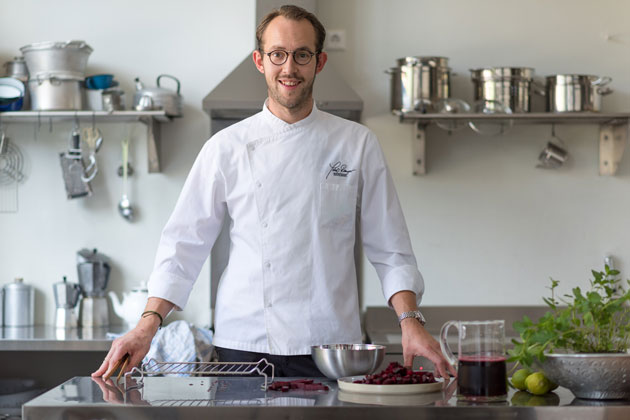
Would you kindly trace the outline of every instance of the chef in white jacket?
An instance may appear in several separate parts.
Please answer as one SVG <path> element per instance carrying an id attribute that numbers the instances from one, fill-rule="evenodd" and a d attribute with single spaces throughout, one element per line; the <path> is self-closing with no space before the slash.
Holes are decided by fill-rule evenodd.
<path id="1" fill-rule="evenodd" d="M 311 345 L 361 342 L 358 296 L 354 258 L 355 237 L 359 228 L 364 252 L 377 271 L 385 298 L 399 315 L 405 365 L 411 365 L 414 356 L 425 356 L 435 364 L 436 377 L 456 373 L 443 357 L 438 344 L 424 328 L 424 320 L 417 308 L 424 290 L 397 195 L 381 149 L 374 134 L 365 127 L 318 110 L 312 98 L 313 81 L 328 60 L 323 48 L 325 30 L 314 15 L 296 6 L 284 6 L 265 17 L 257 29 L 258 49 L 253 52 L 253 61 L 268 85 L 268 97 L 261 112 L 217 133 L 203 147 L 192 168 L 172 214 L 163 231 L 149 283 L 149 301 L 137 327 L 114 342 L 103 364 L 92 376 L 110 374 L 125 354 L 130 354 L 126 371 L 141 361 L 163 319 L 171 310 L 184 308 L 201 269 L 228 214 L 233 222 L 229 228 L 231 243 L 229 261 L 218 287 L 213 342 L 222 361 L 254 361 L 266 356 L 275 366 L 277 376 L 320 376 L 310 357 Z"/>

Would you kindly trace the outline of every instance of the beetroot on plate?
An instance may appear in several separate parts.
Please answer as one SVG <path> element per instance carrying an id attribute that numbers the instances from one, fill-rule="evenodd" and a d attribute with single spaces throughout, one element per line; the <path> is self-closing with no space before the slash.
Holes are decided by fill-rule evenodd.
<path id="1" fill-rule="evenodd" d="M 354 381 L 354 383 L 383 385 L 398 384 L 414 384 L 433 383 L 437 382 L 432 372 L 414 371 L 401 365 L 397 362 L 391 362 L 386 369 L 378 373 L 368 375 L 363 379 Z"/>

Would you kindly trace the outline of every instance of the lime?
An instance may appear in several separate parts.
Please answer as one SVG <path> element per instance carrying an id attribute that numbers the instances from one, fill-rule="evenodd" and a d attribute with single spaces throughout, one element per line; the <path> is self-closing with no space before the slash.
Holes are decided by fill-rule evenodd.
<path id="1" fill-rule="evenodd" d="M 522 391 L 527 389 L 526 388 L 525 381 L 528 376 L 532 373 L 529 369 L 525 368 L 518 370 L 512 375 L 511 382 L 513 386 L 517 389 Z"/>
<path id="2" fill-rule="evenodd" d="M 542 372 L 538 372 L 530 374 L 526 379 L 525 383 L 527 390 L 531 393 L 535 395 L 543 395 L 550 391 L 551 385 L 550 381 L 546 378 Z"/>

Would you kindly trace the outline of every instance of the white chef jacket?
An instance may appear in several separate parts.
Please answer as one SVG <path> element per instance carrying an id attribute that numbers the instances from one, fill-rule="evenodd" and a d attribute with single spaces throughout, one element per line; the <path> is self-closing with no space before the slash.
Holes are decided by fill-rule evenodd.
<path id="1" fill-rule="evenodd" d="M 377 271 L 386 301 L 399 290 L 415 291 L 419 302 L 425 286 L 415 260 L 403 215 L 389 171 L 375 135 L 366 127 L 318 110 L 315 106 L 309 116 L 297 123 L 289 124 L 274 116 L 265 105 L 262 112 L 220 131 L 205 144 L 193 165 L 174 210 L 162 233 L 153 270 L 148 285 L 149 295 L 171 301 L 179 309 L 185 306 L 195 281 L 219 233 L 226 214 L 231 215 L 229 261 L 219 283 L 216 302 L 214 345 L 225 348 L 282 355 L 310 354 L 312 345 L 362 342 L 354 254 L 355 232 L 359 225 L 364 252 Z"/>

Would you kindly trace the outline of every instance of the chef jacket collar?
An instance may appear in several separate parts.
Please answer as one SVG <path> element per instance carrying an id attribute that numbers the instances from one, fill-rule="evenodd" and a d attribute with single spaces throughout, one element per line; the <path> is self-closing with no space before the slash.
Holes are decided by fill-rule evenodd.
<path id="1" fill-rule="evenodd" d="M 268 105 L 268 99 L 266 99 L 264 103 L 262 112 L 265 120 L 269 123 L 272 129 L 279 130 L 295 129 L 304 127 L 308 125 L 316 119 L 318 110 L 316 106 L 314 99 L 311 113 L 303 119 L 292 124 L 286 122 L 276 116 L 269 110 Z"/>

